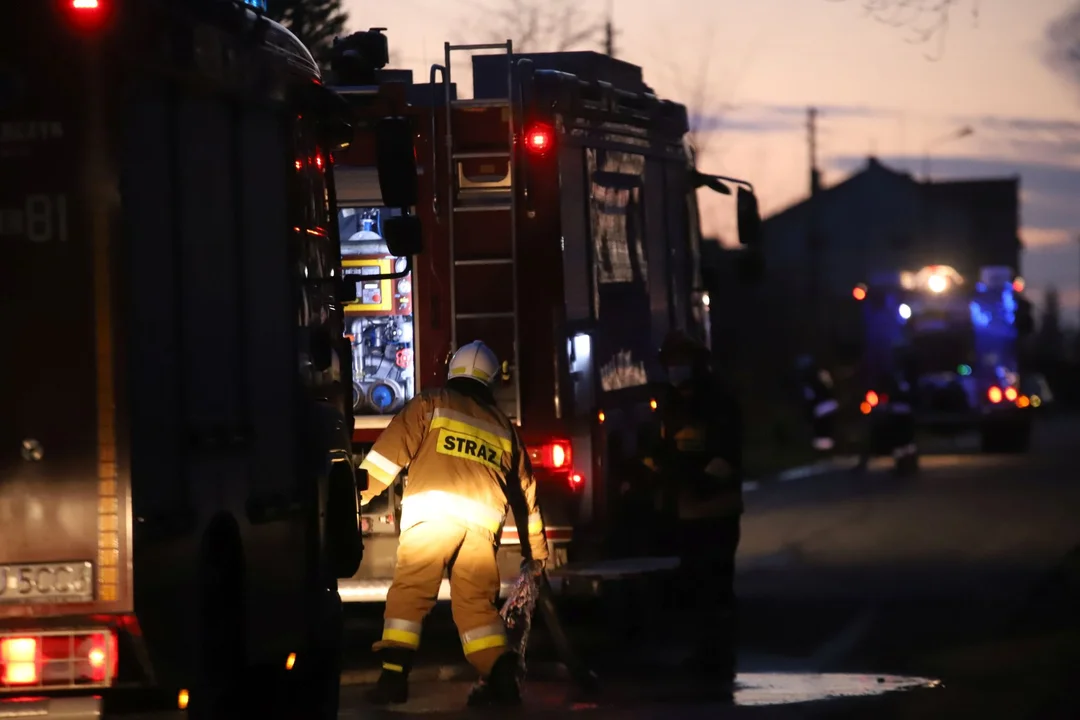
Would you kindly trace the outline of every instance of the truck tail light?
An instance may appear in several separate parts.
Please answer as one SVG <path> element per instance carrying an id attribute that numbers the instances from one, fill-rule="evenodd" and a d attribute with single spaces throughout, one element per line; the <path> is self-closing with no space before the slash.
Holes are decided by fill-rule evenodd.
<path id="1" fill-rule="evenodd" d="M 61 5 L 68 24 L 79 31 L 86 31 L 93 32 L 103 28 L 110 9 L 108 5 L 109 0 L 61 0 Z"/>
<path id="2" fill-rule="evenodd" d="M 987 396 L 990 402 L 994 404 L 1000 403 L 1003 397 L 1002 391 L 998 386 L 993 386 L 988 389 Z"/>
<path id="3" fill-rule="evenodd" d="M 583 488 L 585 480 L 582 474 L 576 471 L 572 471 L 568 476 L 568 480 L 571 490 L 577 491 Z"/>
<path id="4" fill-rule="evenodd" d="M 1018 396 L 1018 393 L 1016 389 L 1012 387 L 1009 387 L 1004 390 L 1004 395 L 1006 399 L 1010 402 L 1015 402 Z"/>
<path id="5" fill-rule="evenodd" d="M 30 637 L 8 637 L 0 640 L 0 663 L 2 663 L 2 682 L 6 685 L 32 685 L 38 683 L 39 671 L 38 643 L 36 638 Z"/>
<path id="6" fill-rule="evenodd" d="M 538 124 L 530 127 L 525 134 L 525 147 L 531 154 L 538 155 L 546 154 L 551 148 L 554 142 L 554 134 L 551 128 L 545 125 Z"/>
<path id="7" fill-rule="evenodd" d="M 875 391 L 871 390 L 866 393 L 866 403 L 872 408 L 878 406 L 880 402 L 880 397 Z"/>
<path id="8" fill-rule="evenodd" d="M 116 676 L 118 667 L 118 659 L 117 636 L 110 632 L 93 634 L 84 642 L 75 655 L 80 658 L 85 656 L 89 671 L 87 675 L 91 681 L 100 683 Z"/>
<path id="9" fill-rule="evenodd" d="M 8 636 L 0 638 L 0 685 L 17 687 L 34 686 L 50 689 L 112 684 L 116 680 L 118 669 L 118 636 L 112 630 L 100 629 L 88 632 L 72 631 L 44 631 L 33 636 Z"/>
<path id="10" fill-rule="evenodd" d="M 530 450 L 530 458 L 534 464 L 544 469 L 561 471 L 569 469 L 572 463 L 572 455 L 571 446 L 568 440 L 559 439 Z"/>

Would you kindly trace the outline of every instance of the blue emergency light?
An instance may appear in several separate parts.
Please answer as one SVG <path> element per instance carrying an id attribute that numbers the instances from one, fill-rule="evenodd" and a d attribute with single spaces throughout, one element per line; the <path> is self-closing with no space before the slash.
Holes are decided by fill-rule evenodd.
<path id="1" fill-rule="evenodd" d="M 265 12 L 267 11 L 267 4 L 268 0 L 242 0 L 243 4 L 254 9 L 258 11 Z"/>

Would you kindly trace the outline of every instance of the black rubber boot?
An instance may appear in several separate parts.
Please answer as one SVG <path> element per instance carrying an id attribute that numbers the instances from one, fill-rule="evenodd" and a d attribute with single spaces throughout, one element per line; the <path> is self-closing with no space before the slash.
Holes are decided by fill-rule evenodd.
<path id="1" fill-rule="evenodd" d="M 414 651 L 402 648 L 387 648 L 380 651 L 379 656 L 382 663 L 382 671 L 375 686 L 366 692 L 365 697 L 369 704 L 376 705 L 401 704 L 408 700 L 408 677 L 411 667 Z"/>
<path id="2" fill-rule="evenodd" d="M 467 703 L 469 707 L 490 706 L 516 706 L 521 704 L 521 699 L 518 678 L 519 656 L 514 652 L 506 652 L 496 661 L 489 676 L 476 685 L 469 695 Z"/>

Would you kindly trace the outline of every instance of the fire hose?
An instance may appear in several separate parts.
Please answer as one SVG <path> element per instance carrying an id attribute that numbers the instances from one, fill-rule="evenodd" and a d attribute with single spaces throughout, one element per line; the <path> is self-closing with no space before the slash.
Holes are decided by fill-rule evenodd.
<path id="1" fill-rule="evenodd" d="M 518 655 L 519 663 L 517 678 L 519 685 L 523 682 L 526 672 L 526 651 L 534 614 L 538 606 L 556 649 L 573 682 L 585 693 L 595 692 L 598 688 L 598 677 L 588 667 L 574 649 L 558 615 L 553 599 L 553 594 L 546 572 L 538 576 L 525 568 L 514 582 L 500 613 L 511 639 L 511 646 Z"/>

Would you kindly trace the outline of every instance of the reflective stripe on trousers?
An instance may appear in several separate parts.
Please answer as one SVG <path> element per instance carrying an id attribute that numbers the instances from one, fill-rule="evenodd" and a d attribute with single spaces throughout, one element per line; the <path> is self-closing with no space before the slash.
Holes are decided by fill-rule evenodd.
<path id="1" fill-rule="evenodd" d="M 487 649 L 500 648 L 507 646 L 507 636 L 503 622 L 490 624 L 462 632 L 460 636 L 464 653 L 466 657 Z"/>
<path id="2" fill-rule="evenodd" d="M 382 635 L 382 641 L 414 649 L 419 647 L 422 628 L 421 622 L 416 622 L 395 618 L 387 617 L 384 621 L 384 627 Z"/>
<path id="3" fill-rule="evenodd" d="M 838 410 L 839 404 L 837 400 L 833 399 L 828 399 L 816 404 L 813 409 L 813 414 L 815 418 L 820 418 Z"/>
<path id="4" fill-rule="evenodd" d="M 916 454 L 917 452 L 917 445 L 914 443 L 910 443 L 894 448 L 893 453 L 893 457 L 897 459 Z"/>

